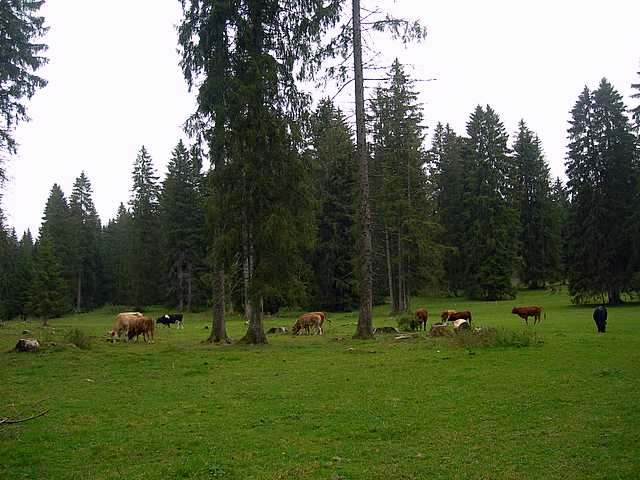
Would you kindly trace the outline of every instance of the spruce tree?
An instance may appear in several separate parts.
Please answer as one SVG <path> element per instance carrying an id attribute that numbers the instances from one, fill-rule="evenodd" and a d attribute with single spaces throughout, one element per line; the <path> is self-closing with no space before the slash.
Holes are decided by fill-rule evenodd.
<path id="1" fill-rule="evenodd" d="M 102 231 L 101 250 L 102 263 L 104 267 L 103 283 L 101 288 L 104 293 L 104 300 L 117 305 L 125 305 L 133 303 L 131 295 L 131 265 L 129 261 L 132 256 L 131 250 L 132 244 L 132 218 L 130 213 L 122 203 L 119 206 L 116 218 L 111 220 Z"/>
<path id="2" fill-rule="evenodd" d="M 423 148 L 422 108 L 417 102 L 417 94 L 413 89 L 413 82 L 405 73 L 401 64 L 396 59 L 389 72 L 390 82 L 388 86 L 378 88 L 374 99 L 371 103 L 373 115 L 373 148 L 372 171 L 374 190 L 372 197 L 374 228 L 383 239 L 386 246 L 386 261 L 389 292 L 393 312 L 409 310 L 409 297 L 421 287 L 435 283 L 431 277 L 440 267 L 440 252 L 435 240 L 439 230 L 433 215 L 433 208 L 428 198 L 427 180 L 424 167 L 425 155 Z"/>
<path id="3" fill-rule="evenodd" d="M 29 120 L 23 98 L 30 99 L 38 88 L 44 87 L 48 82 L 34 73 L 48 61 L 42 54 L 48 47 L 36 40 L 45 34 L 48 28 L 44 26 L 44 18 L 36 14 L 45 1 L 2 0 L 0 4 L 0 22 L 2 34 L 0 38 L 0 102 L 0 183 L 5 179 L 2 164 L 6 154 L 10 155 L 16 152 L 17 145 L 12 131 L 19 122 Z"/>
<path id="4" fill-rule="evenodd" d="M 191 155 L 181 140 L 174 150 L 168 166 L 168 173 L 163 183 L 159 203 L 163 255 L 167 263 L 168 280 L 170 304 L 175 305 L 181 310 L 185 308 L 191 310 L 195 293 L 197 276 L 202 260 L 205 255 L 204 240 L 204 201 L 202 193 L 202 180 L 200 170 L 201 166 L 195 162 L 200 157 Z"/>
<path id="5" fill-rule="evenodd" d="M 73 290 L 72 286 L 74 282 L 73 269 L 74 262 L 73 257 L 74 240 L 71 225 L 71 220 L 69 207 L 65 196 L 62 190 L 58 184 L 54 184 L 52 188 L 46 204 L 40 229 L 39 236 L 40 241 L 46 239 L 47 247 L 51 249 L 57 261 L 57 267 L 60 271 L 67 294 L 69 297 L 67 303 L 71 304 L 71 299 Z"/>
<path id="6" fill-rule="evenodd" d="M 444 266 L 446 283 L 445 287 L 448 293 L 455 295 L 466 289 L 465 276 L 465 263 L 462 255 L 463 247 L 467 240 L 469 234 L 464 226 L 468 224 L 469 216 L 463 200 L 465 196 L 466 177 L 469 170 L 465 164 L 466 160 L 464 154 L 465 140 L 456 134 L 449 125 L 443 126 L 439 122 L 434 132 L 430 157 L 431 169 L 436 191 L 435 195 L 439 222 L 442 227 L 442 242 L 445 248 L 444 255 Z"/>
<path id="7" fill-rule="evenodd" d="M 635 123 L 635 127 L 640 136 L 640 103 L 631 110 L 633 120 Z M 640 82 L 631 85 L 632 89 L 637 90 L 637 92 L 632 94 L 632 98 L 640 100 Z M 637 73 L 640 75 L 640 72 Z"/>
<path id="8" fill-rule="evenodd" d="M 634 246 L 632 214 L 637 193 L 636 174 L 634 167 L 634 139 L 621 97 L 607 80 L 603 79 L 596 91 L 590 92 L 586 86 L 571 112 L 572 117 L 569 133 L 570 142 L 567 163 L 568 188 L 571 201 L 569 220 L 569 264 L 568 272 L 570 292 L 575 302 L 583 302 L 606 295 L 610 304 L 620 303 L 622 293 L 630 289 L 633 269 L 629 256 Z"/>
<path id="9" fill-rule="evenodd" d="M 37 244 L 35 249 L 33 275 L 30 291 L 29 300 L 26 307 L 27 313 L 43 320 L 46 325 L 48 319 L 58 317 L 70 311 L 71 307 L 68 285 L 63 277 L 61 266 L 49 236 L 44 236 Z"/>
<path id="10" fill-rule="evenodd" d="M 334 1 L 327 5 L 299 0 L 253 2 L 244 0 L 231 5 L 222 1 L 184 0 L 183 5 L 184 18 L 179 30 L 183 70 L 190 87 L 200 78 L 198 120 L 204 121 L 197 129 L 209 144 L 212 162 L 209 219 L 215 236 L 212 240 L 214 263 L 218 274 L 228 268 L 238 253 L 239 245 L 251 262 L 248 295 L 252 309 L 248 331 L 241 341 L 247 343 L 266 343 L 261 310 L 263 299 L 289 292 L 298 284 L 302 252 L 312 240 L 308 166 L 300 154 L 302 140 L 299 120 L 310 99 L 298 91 L 295 78 L 305 77 L 321 33 L 335 24 L 340 2 Z M 218 285 L 217 296 L 222 294 Z"/>
<path id="11" fill-rule="evenodd" d="M 354 268 L 355 254 L 355 236 L 356 168 L 354 158 L 353 134 L 342 112 L 329 100 L 322 100 L 312 118 L 312 156 L 315 169 L 314 182 L 315 195 L 319 203 L 316 216 L 317 234 L 312 263 L 313 267 L 314 303 L 319 308 L 335 311 L 351 310 L 357 303 L 357 292 Z"/>
<path id="12" fill-rule="evenodd" d="M 469 222 L 465 225 L 467 240 L 463 247 L 463 253 L 467 291 L 472 298 L 495 300 L 513 296 L 512 277 L 516 267 L 518 244 L 519 220 L 514 186 L 516 171 L 507 146 L 508 137 L 497 113 L 489 106 L 484 109 L 478 105 L 467 125 L 468 142 L 465 151 L 469 170 L 463 199 L 469 215 Z"/>
<path id="13" fill-rule="evenodd" d="M 33 273 L 34 267 L 33 263 L 34 251 L 34 244 L 32 236 L 28 229 L 23 235 L 18 246 L 15 295 L 17 304 L 19 309 L 17 314 L 23 317 L 26 316 L 26 306 L 29 300 L 29 295 L 30 289 L 33 279 Z"/>
<path id="14" fill-rule="evenodd" d="M 99 304 L 100 299 L 98 282 L 101 277 L 101 262 L 99 248 L 99 244 L 101 229 L 100 221 L 93 203 L 91 183 L 82 171 L 80 176 L 75 180 L 69 202 L 70 224 L 73 245 L 72 258 L 72 270 L 73 286 L 75 294 L 75 310 L 80 311 L 85 307 L 94 307 Z"/>
<path id="15" fill-rule="evenodd" d="M 152 160 L 144 145 L 137 155 L 133 171 L 133 187 L 130 202 L 132 219 L 131 228 L 131 246 L 129 259 L 130 269 L 131 300 L 135 306 L 141 307 L 151 305 L 161 300 L 161 291 L 162 285 L 157 266 L 160 255 L 160 228 L 158 212 L 158 202 L 159 186 Z"/>
<path id="16" fill-rule="evenodd" d="M 521 119 L 513 147 L 513 156 L 517 170 L 517 193 L 519 197 L 520 223 L 521 227 L 520 242 L 520 254 L 521 262 L 519 276 L 521 281 L 530 288 L 540 288 L 550 281 L 558 280 L 561 272 L 561 244 L 558 220 L 554 215 L 549 168 L 544 158 L 540 140 Z"/>

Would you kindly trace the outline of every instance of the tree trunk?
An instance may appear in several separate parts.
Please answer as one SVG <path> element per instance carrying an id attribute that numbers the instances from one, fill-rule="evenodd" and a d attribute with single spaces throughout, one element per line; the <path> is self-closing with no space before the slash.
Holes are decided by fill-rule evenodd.
<path id="1" fill-rule="evenodd" d="M 251 316 L 249 320 L 249 325 L 246 333 L 244 337 L 238 341 L 239 344 L 250 345 L 260 345 L 268 343 L 266 335 L 264 331 L 262 313 L 260 306 L 262 303 L 262 296 L 250 302 Z"/>
<path id="2" fill-rule="evenodd" d="M 608 291 L 608 304 L 611 305 L 618 305 L 622 303 L 621 294 L 620 290 L 616 288 L 614 288 Z"/>
<path id="3" fill-rule="evenodd" d="M 372 255 L 371 224 L 369 198 L 368 154 L 366 140 L 364 93 L 360 7 L 360 0 L 353 0 L 353 37 L 354 59 L 355 96 L 356 106 L 356 127 L 357 147 L 356 154 L 358 165 L 359 203 L 359 227 L 360 231 L 359 238 L 360 245 L 359 260 L 359 290 L 360 310 L 357 328 L 353 338 L 368 339 L 373 338 L 372 313 Z"/>
<path id="4" fill-rule="evenodd" d="M 248 296 L 249 288 L 250 277 L 251 275 L 250 271 L 251 267 L 249 251 L 248 244 L 248 240 L 245 233 L 243 244 L 243 295 L 245 316 L 248 321 L 251 317 L 251 308 Z"/>
<path id="5" fill-rule="evenodd" d="M 226 331 L 225 308 L 225 274 L 223 270 L 219 270 L 215 273 L 214 280 L 214 290 L 215 300 L 213 310 L 212 330 L 208 341 L 211 343 L 231 343 Z"/>
<path id="6" fill-rule="evenodd" d="M 387 229 L 385 229 L 386 258 L 387 262 L 388 283 L 390 302 L 391 308 L 393 314 L 395 307 L 395 303 L 393 281 L 393 277 L 391 257 L 390 248 L 389 238 L 389 234 Z"/>
<path id="7" fill-rule="evenodd" d="M 82 303 L 82 272 L 80 271 L 78 272 L 77 281 L 77 285 L 76 306 L 76 312 L 80 312 L 81 311 Z"/>

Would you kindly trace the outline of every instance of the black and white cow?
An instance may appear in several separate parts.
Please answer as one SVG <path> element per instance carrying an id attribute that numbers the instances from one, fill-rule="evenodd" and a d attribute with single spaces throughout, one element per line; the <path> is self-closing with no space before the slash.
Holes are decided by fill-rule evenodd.
<path id="1" fill-rule="evenodd" d="M 160 324 L 164 324 L 166 326 L 170 328 L 170 324 L 177 324 L 177 328 L 184 328 L 183 319 L 183 314 L 167 314 L 163 315 L 156 320 L 156 323 Z"/>
<path id="2" fill-rule="evenodd" d="M 607 311 L 604 305 L 600 305 L 595 308 L 593 314 L 593 318 L 596 324 L 599 333 L 606 333 L 607 315 Z"/>

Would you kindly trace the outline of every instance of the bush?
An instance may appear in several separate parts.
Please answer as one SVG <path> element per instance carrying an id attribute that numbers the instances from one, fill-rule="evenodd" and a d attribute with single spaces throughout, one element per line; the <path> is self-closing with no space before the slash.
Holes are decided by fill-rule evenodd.
<path id="1" fill-rule="evenodd" d="M 396 319 L 399 330 L 407 332 L 410 331 L 414 331 L 415 329 L 414 317 L 406 314 L 402 314 Z"/>
<path id="2" fill-rule="evenodd" d="M 70 343 L 81 349 L 85 350 L 91 348 L 92 341 L 91 337 L 81 330 L 77 328 L 75 328 L 68 331 L 65 335 L 65 340 Z"/>
<path id="3" fill-rule="evenodd" d="M 461 331 L 452 337 L 452 341 L 455 346 L 468 348 L 479 347 L 525 347 L 535 345 L 542 343 L 535 332 L 529 330 L 515 331 L 504 328 L 482 327 L 477 330 L 473 327 L 469 330 Z"/>

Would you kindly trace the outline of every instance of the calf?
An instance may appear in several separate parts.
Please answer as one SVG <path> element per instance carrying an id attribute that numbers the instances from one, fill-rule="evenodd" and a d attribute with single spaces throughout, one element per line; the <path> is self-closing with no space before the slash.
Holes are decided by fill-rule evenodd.
<path id="1" fill-rule="evenodd" d="M 167 314 L 163 315 L 156 320 L 156 323 L 163 324 L 169 328 L 171 324 L 177 324 L 177 328 L 184 328 L 183 321 L 183 314 Z"/>
<path id="2" fill-rule="evenodd" d="M 512 310 L 512 314 L 516 314 L 524 320 L 528 326 L 528 318 L 533 316 L 534 320 L 534 325 L 541 321 L 540 320 L 542 309 L 540 306 L 529 306 L 525 307 L 514 307 Z"/>

